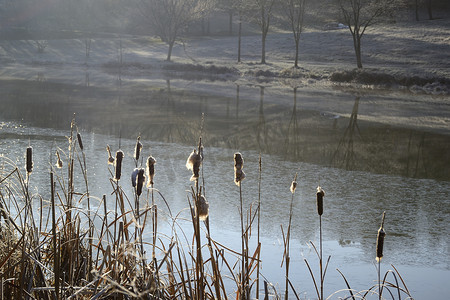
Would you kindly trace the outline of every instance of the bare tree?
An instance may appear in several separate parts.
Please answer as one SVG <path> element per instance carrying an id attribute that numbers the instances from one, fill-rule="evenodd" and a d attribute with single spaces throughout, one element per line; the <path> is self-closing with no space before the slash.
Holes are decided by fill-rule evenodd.
<path id="1" fill-rule="evenodd" d="M 213 0 L 141 0 L 139 8 L 142 14 L 143 13 L 150 30 L 168 45 L 167 61 L 171 61 L 172 50 L 176 40 L 177 40 L 189 24 L 196 20 L 200 20 L 212 8 Z"/>
<path id="2" fill-rule="evenodd" d="M 284 14 L 288 21 L 288 23 L 291 28 L 294 37 L 295 47 L 295 56 L 294 67 L 298 69 L 299 47 L 300 35 L 301 35 L 303 28 L 304 17 L 305 7 L 306 0 L 283 0 L 282 6 Z"/>
<path id="3" fill-rule="evenodd" d="M 243 13 L 246 9 L 246 4 L 245 0 L 232 0 L 232 5 L 234 10 L 237 11 L 238 15 L 238 55 L 237 62 L 240 63 L 241 61 L 241 50 L 242 30 L 242 21 Z"/>
<path id="4" fill-rule="evenodd" d="M 368 26 L 378 22 L 380 17 L 391 11 L 395 4 L 395 0 L 338 0 L 339 6 L 343 16 L 344 21 L 348 26 L 353 38 L 353 41 L 357 64 L 357 68 L 362 68 L 361 47 L 361 40 Z"/>
<path id="5" fill-rule="evenodd" d="M 248 3 L 252 8 L 251 12 L 256 12 L 254 16 L 254 20 L 259 26 L 261 30 L 262 43 L 261 54 L 261 63 L 264 64 L 266 63 L 266 39 L 269 29 L 269 27 L 272 16 L 273 11 L 272 10 L 276 1 L 277 0 L 249 0 Z"/>

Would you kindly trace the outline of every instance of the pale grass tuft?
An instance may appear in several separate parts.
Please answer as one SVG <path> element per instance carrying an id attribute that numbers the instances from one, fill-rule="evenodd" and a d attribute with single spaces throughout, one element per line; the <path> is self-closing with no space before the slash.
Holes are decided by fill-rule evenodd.
<path id="1" fill-rule="evenodd" d="M 298 184 L 296 180 L 297 180 L 297 174 L 296 174 L 294 179 L 291 184 L 290 189 L 291 193 L 294 194 L 297 186 Z"/>
<path id="2" fill-rule="evenodd" d="M 205 197 L 202 195 L 200 195 L 198 203 L 199 219 L 203 221 L 204 221 L 208 218 L 209 212 L 209 204 Z"/>
<path id="3" fill-rule="evenodd" d="M 55 164 L 58 169 L 61 169 L 63 167 L 63 163 L 60 156 L 58 149 L 56 152 L 57 159 L 57 163 Z"/>
<path id="4" fill-rule="evenodd" d="M 197 153 L 197 151 L 195 148 L 191 153 L 186 162 L 186 168 L 191 171 L 193 172 L 193 174 L 190 179 L 190 181 L 194 181 L 198 180 L 199 176 L 200 164 L 201 166 L 202 158 L 201 153 Z"/>

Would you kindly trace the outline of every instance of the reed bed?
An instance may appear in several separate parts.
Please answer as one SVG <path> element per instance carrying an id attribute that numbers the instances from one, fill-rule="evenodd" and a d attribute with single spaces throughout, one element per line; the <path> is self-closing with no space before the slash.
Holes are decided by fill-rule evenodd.
<path id="1" fill-rule="evenodd" d="M 158 181 L 156 159 L 142 140 L 137 137 L 133 159 L 135 168 L 131 175 L 122 174 L 123 164 L 128 163 L 123 151 L 106 146 L 105 168 L 109 170 L 109 184 L 103 195 L 90 195 L 88 167 L 82 138 L 74 119 L 71 123 L 66 150 L 58 148 L 50 164 L 48 182 L 51 191 L 49 200 L 30 192 L 33 181 L 33 155 L 32 144 L 25 151 L 25 166 L 18 166 L 6 157 L 1 157 L 0 180 L 0 295 L 1 299 L 257 299 L 288 299 L 290 295 L 300 299 L 289 276 L 291 254 L 290 245 L 296 200 L 296 188 L 301 186 L 296 173 L 290 188 L 291 195 L 288 225 L 286 229 L 281 226 L 284 248 L 281 267 L 285 267 L 285 280 L 284 291 L 279 291 L 260 273 L 261 261 L 260 223 L 261 201 L 264 197 L 259 189 L 257 201 L 249 203 L 243 196 L 242 190 L 245 186 L 244 155 L 238 152 L 234 156 L 234 181 L 239 192 L 239 209 L 241 249 L 233 249 L 216 241 L 210 228 L 209 205 L 203 172 L 204 148 L 201 133 L 196 148 L 187 157 L 186 166 L 193 174 L 185 180 L 191 186 L 185 197 L 189 218 L 184 220 L 181 213 L 173 214 L 162 192 L 157 189 Z M 364 299 L 376 296 L 402 299 L 412 297 L 402 277 L 394 267 L 381 276 L 381 263 L 384 235 L 384 213 L 377 239 L 376 256 L 378 264 L 378 282 L 362 292 L 353 290 L 344 275 L 338 270 L 344 280 L 345 288 L 332 294 L 329 298 L 338 297 Z M 320 236 L 319 249 L 310 241 L 319 259 L 319 275 L 314 275 L 313 266 L 305 260 L 319 299 L 324 299 L 325 276 L 330 256 L 324 265 L 322 257 L 322 216 L 325 206 L 323 188 L 317 187 L 317 211 L 320 221 Z M 162 214 L 170 225 L 170 235 L 157 231 Z M 262 184 L 262 161 L 260 156 L 259 164 L 259 188 Z M 130 176 L 133 194 L 127 194 L 124 187 L 130 185 Z M 183 228 L 182 223 L 191 223 L 192 231 Z"/>

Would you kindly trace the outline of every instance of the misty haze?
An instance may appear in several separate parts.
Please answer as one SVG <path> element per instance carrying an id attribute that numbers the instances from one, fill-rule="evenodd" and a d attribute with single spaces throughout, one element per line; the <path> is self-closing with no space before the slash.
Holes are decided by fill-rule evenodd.
<path id="1" fill-rule="evenodd" d="M 450 210 L 450 4 L 445 0 L 19 0 L 0 0 L 0 270 L 2 299 L 409 299 L 446 299 L 450 293 L 449 228 Z"/>

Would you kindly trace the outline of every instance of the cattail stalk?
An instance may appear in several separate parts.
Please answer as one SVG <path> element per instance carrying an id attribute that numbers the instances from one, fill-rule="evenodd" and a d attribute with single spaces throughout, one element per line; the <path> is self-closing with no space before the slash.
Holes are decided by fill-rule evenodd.
<path id="1" fill-rule="evenodd" d="M 241 181 L 245 178 L 245 174 L 242 169 L 243 169 L 244 160 L 241 153 L 238 152 L 234 154 L 234 168 L 235 172 L 234 181 L 237 186 L 239 186 L 240 202 L 240 212 L 241 234 L 241 268 L 242 268 L 241 275 L 241 299 L 247 299 L 247 286 L 246 282 L 248 277 L 246 267 L 247 263 L 246 261 L 248 246 L 247 237 L 247 233 L 244 229 L 243 211 L 243 207 L 242 188 Z"/>
<path id="2" fill-rule="evenodd" d="M 147 188 L 151 189 L 152 207 L 151 211 L 152 217 L 153 236 L 152 251 L 152 259 L 155 259 L 156 243 L 157 221 L 157 208 L 155 204 L 154 197 L 154 192 L 153 188 L 154 182 L 153 180 L 155 175 L 155 168 L 156 160 L 153 156 L 149 156 L 147 160 L 146 168 L 147 172 Z"/>
<path id="3" fill-rule="evenodd" d="M 381 275 L 380 271 L 381 267 L 381 260 L 383 256 L 383 252 L 384 238 L 386 234 L 384 230 L 385 210 L 382 215 L 382 218 L 381 225 L 379 229 L 377 234 L 376 251 L 376 260 L 378 263 L 378 275 L 379 299 L 381 300 L 382 294 Z"/>
<path id="4" fill-rule="evenodd" d="M 293 205 L 295 192 L 297 185 L 297 178 L 298 174 L 296 173 L 290 187 L 291 197 L 291 199 L 289 217 L 289 221 L 286 235 L 285 248 L 286 270 L 285 292 L 285 300 L 289 299 L 288 298 L 289 279 L 290 253 L 290 239 L 291 227 L 293 212 Z"/>
<path id="5" fill-rule="evenodd" d="M 323 203 L 323 198 L 325 193 L 324 193 L 323 189 L 319 186 L 317 188 L 316 198 L 317 200 L 317 210 L 319 217 L 319 239 L 320 245 L 319 249 L 320 253 L 319 257 L 320 279 L 320 299 L 323 300 L 323 284 L 324 280 L 323 263 L 323 255 L 322 234 L 322 225 Z"/>
<path id="6" fill-rule="evenodd" d="M 257 242 L 259 248 L 261 246 L 260 237 L 260 223 L 261 203 L 261 193 L 262 173 L 262 159 L 261 154 L 260 152 L 259 159 L 259 170 L 258 191 L 258 212 L 257 233 Z M 257 276 L 256 274 L 256 299 L 259 299 L 259 295 L 260 277 L 260 251 L 258 251 Z"/>

